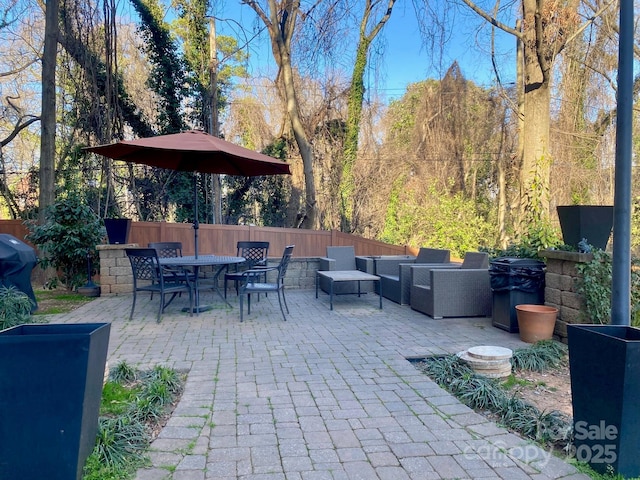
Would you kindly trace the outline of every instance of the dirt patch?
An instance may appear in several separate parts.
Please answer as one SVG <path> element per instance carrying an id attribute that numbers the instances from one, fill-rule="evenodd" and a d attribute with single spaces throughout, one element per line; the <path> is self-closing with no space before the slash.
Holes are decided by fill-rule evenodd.
<path id="1" fill-rule="evenodd" d="M 38 303 L 38 308 L 35 314 L 42 315 L 66 313 L 75 309 L 93 300 L 95 298 L 82 296 L 76 292 L 71 292 L 64 289 L 55 289 L 51 290 L 39 289 L 33 289 Z"/>
<path id="2" fill-rule="evenodd" d="M 518 371 L 514 373 L 515 377 L 522 382 L 512 388 L 520 398 L 534 405 L 542 412 L 548 412 L 557 410 L 571 417 L 573 417 L 570 376 L 568 362 L 564 361 L 558 368 L 551 369 L 544 372 Z"/>

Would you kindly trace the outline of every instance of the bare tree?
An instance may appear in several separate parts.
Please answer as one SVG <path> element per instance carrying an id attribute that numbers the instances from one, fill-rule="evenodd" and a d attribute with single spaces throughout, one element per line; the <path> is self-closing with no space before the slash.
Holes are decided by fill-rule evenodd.
<path id="1" fill-rule="evenodd" d="M 552 124 L 551 134 L 555 160 L 551 178 L 551 198 L 558 204 L 609 204 L 613 202 L 613 187 L 610 169 L 613 165 L 606 162 L 610 157 L 606 151 L 608 138 L 614 138 L 615 85 L 613 78 L 617 65 L 617 13 L 614 9 L 609 9 L 600 16 L 588 30 L 565 48 L 559 63 L 559 82 L 557 88 L 561 100 Z M 586 10 L 584 14 L 588 17 L 595 12 Z M 591 5 L 597 10 L 597 5 Z"/>
<path id="2" fill-rule="evenodd" d="M 522 78 L 518 79 L 517 86 L 523 93 L 522 111 L 517 113 L 522 116 L 522 156 L 519 160 L 520 166 L 520 214 L 523 218 L 526 212 L 537 220 L 547 216 L 549 212 L 549 192 L 551 163 L 550 142 L 550 130 L 551 114 L 550 107 L 552 74 L 555 60 L 563 49 L 586 28 L 586 24 L 580 25 L 579 9 L 581 1 L 573 0 L 562 2 L 551 0 L 520 0 L 521 29 L 513 28 L 500 21 L 494 13 L 489 13 L 472 0 L 462 0 L 468 7 L 493 26 L 515 36 L 522 45 Z M 601 8 L 598 15 L 616 2 L 609 2 Z M 499 0 L 495 5 L 493 12 L 498 12 Z"/>
<path id="3" fill-rule="evenodd" d="M 317 207 L 315 181 L 313 173 L 314 153 L 302 119 L 294 81 L 294 72 L 292 62 L 292 42 L 296 28 L 298 17 L 302 15 L 299 0 L 266 0 L 266 9 L 254 0 L 242 0 L 242 4 L 250 6 L 256 13 L 267 28 L 270 38 L 273 55 L 278 67 L 278 79 L 282 83 L 286 105 L 286 110 L 302 159 L 305 183 L 305 209 L 302 215 L 301 226 L 305 228 L 317 228 Z"/>

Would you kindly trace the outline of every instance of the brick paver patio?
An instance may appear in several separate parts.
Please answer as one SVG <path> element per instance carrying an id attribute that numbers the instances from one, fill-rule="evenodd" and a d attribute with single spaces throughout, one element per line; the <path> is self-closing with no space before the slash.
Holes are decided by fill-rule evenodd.
<path id="1" fill-rule="evenodd" d="M 290 311 L 287 322 L 283 322 L 275 295 L 252 302 L 252 312 L 240 324 L 236 298 L 232 298 L 233 309 L 212 296 L 213 309 L 192 318 L 180 310 L 188 301 L 180 298 L 167 308 L 160 325 L 155 320 L 158 297 L 152 301 L 140 294 L 134 318 L 128 321 L 131 295 L 100 297 L 72 313 L 51 317 L 51 322 L 112 322 L 108 364 L 113 365 L 124 360 L 143 369 L 159 364 L 189 372 L 184 394 L 173 415 L 151 447 L 152 466 L 138 471 L 138 480 L 232 480 L 381 480 L 476 479 L 588 479 L 571 465 L 475 413 L 416 370 L 407 358 L 457 352 L 478 345 L 494 345 L 512 348 L 523 346 L 516 334 L 510 334 L 492 326 L 490 318 L 434 319 L 385 300 L 381 311 L 372 295 L 337 297 L 330 312 L 326 293 L 316 300 L 314 290 L 288 290 L 287 299 Z"/>

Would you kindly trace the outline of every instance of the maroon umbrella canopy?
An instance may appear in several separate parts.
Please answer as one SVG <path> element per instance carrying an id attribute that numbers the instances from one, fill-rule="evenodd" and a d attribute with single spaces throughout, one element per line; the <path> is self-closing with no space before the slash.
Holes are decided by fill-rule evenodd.
<path id="1" fill-rule="evenodd" d="M 285 162 L 231 143 L 201 131 L 192 130 L 187 132 L 130 140 L 126 140 L 111 144 L 85 148 L 85 150 L 114 159 L 172 170 L 247 176 L 290 174 L 289 165 Z"/>
<path id="2" fill-rule="evenodd" d="M 231 143 L 201 131 L 192 130 L 186 132 L 119 142 L 111 144 L 85 148 L 84 150 L 114 159 L 161 168 L 179 171 L 247 176 L 290 174 L 289 165 L 285 162 Z M 198 219 L 197 180 L 194 175 L 194 244 L 196 258 L 198 255 Z"/>

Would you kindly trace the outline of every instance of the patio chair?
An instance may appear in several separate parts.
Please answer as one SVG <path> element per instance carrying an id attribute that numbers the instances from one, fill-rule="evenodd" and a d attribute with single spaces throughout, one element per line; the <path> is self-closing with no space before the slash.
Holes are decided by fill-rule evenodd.
<path id="1" fill-rule="evenodd" d="M 388 299 L 402 305 L 408 305 L 410 302 L 411 286 L 411 278 L 410 268 L 414 265 L 420 264 L 431 265 L 437 265 L 450 264 L 450 250 L 427 248 L 420 248 L 417 257 L 399 256 L 385 256 L 375 259 L 375 274 L 379 276 L 381 280 L 383 296 Z"/>
<path id="2" fill-rule="evenodd" d="M 189 313 L 193 316 L 193 294 L 190 282 L 188 276 L 184 270 L 181 275 L 178 270 L 172 270 L 172 274 L 168 277 L 163 273 L 164 269 L 160 264 L 156 248 L 126 248 L 125 250 L 130 262 L 133 276 L 133 301 L 129 319 L 132 319 L 136 304 L 137 292 L 144 291 L 154 293 L 158 293 L 160 297 L 160 303 L 157 318 L 158 324 L 161 320 L 161 316 L 165 309 L 174 299 L 179 293 L 188 293 L 190 305 Z M 165 297 L 168 295 L 172 295 L 167 301 Z"/>
<path id="3" fill-rule="evenodd" d="M 240 321 L 243 321 L 243 302 L 245 295 L 247 298 L 247 308 L 248 314 L 250 314 L 251 302 L 251 294 L 256 293 L 260 293 L 277 292 L 279 305 L 283 317 L 286 322 L 285 308 L 288 314 L 289 312 L 284 292 L 284 280 L 294 247 L 294 245 L 290 245 L 285 247 L 282 257 L 278 265 L 274 266 L 251 270 L 242 271 L 242 278 L 239 283 L 239 291 Z M 268 283 L 267 281 L 261 282 L 267 272 L 275 271 L 277 275 L 274 283 Z"/>
<path id="4" fill-rule="evenodd" d="M 173 258 L 182 257 L 182 242 L 149 242 L 147 247 L 156 249 L 159 258 Z M 165 281 L 176 281 L 176 276 L 180 276 L 185 273 L 185 269 L 177 269 L 174 267 L 169 267 L 165 266 L 163 269 L 163 274 L 165 277 Z M 186 272 L 192 282 L 194 279 L 193 274 Z M 151 299 L 153 299 L 153 291 L 151 294 Z"/>
<path id="5" fill-rule="evenodd" d="M 453 265 L 437 267 L 420 265 L 411 266 L 411 308 L 426 314 L 433 318 L 454 317 L 489 316 L 492 308 L 492 296 L 489 273 L 489 254 L 477 252 L 467 252 L 461 265 Z"/>
<path id="6" fill-rule="evenodd" d="M 156 249 L 159 257 L 169 258 L 170 257 L 182 257 L 182 242 L 150 242 L 147 247 Z"/>
<path id="7" fill-rule="evenodd" d="M 338 271 L 359 270 L 364 272 L 373 274 L 373 261 L 372 257 L 355 256 L 355 248 L 352 246 L 328 246 L 326 249 L 326 257 L 319 258 L 319 271 Z M 347 294 L 358 294 L 358 282 L 341 282 L 334 285 L 334 295 Z M 329 280 L 321 276 L 319 287 L 326 293 L 330 292 Z M 374 288 L 373 285 L 365 285 L 360 292 L 373 292 Z"/>
<path id="8" fill-rule="evenodd" d="M 238 290 L 239 281 L 243 279 L 243 272 L 247 270 L 253 270 L 267 268 L 269 242 L 255 241 L 239 241 L 237 244 L 237 256 L 245 258 L 245 262 L 234 266 L 234 270 L 224 274 L 224 297 L 227 298 L 227 281 L 233 281 L 234 283 L 237 294 Z M 263 279 L 266 283 L 266 271 Z"/>

